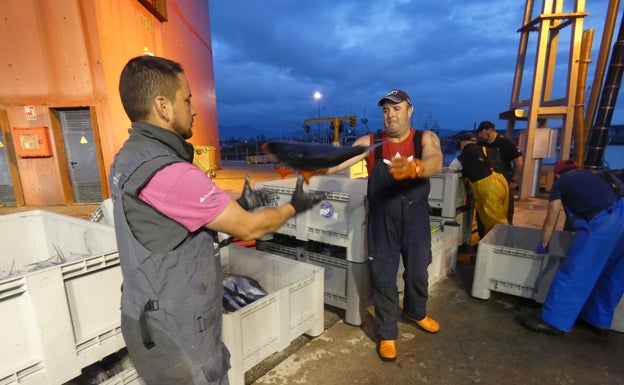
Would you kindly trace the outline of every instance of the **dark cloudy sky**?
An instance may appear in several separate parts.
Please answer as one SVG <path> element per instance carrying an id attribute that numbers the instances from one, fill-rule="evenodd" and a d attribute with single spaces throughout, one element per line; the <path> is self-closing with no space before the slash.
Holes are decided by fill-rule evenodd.
<path id="1" fill-rule="evenodd" d="M 415 107 L 412 125 L 419 128 L 427 121 L 436 121 L 441 129 L 464 130 L 485 119 L 494 121 L 498 127 L 505 128 L 506 121 L 498 120 L 498 113 L 508 110 L 520 35 L 517 30 L 521 26 L 525 3 L 521 0 L 342 0 L 338 1 L 322 0 L 303 1 L 285 0 L 209 0 L 216 84 L 217 107 L 221 138 L 266 136 L 279 137 L 280 129 L 285 139 L 293 132 L 304 132 L 300 127 L 307 118 L 321 117 L 354 115 L 368 119 L 368 125 L 358 124 L 357 135 L 383 127 L 377 100 L 392 88 L 402 88 L 410 94 Z M 587 1 L 586 10 L 591 14 L 584 19 L 584 29 L 595 28 L 592 61 L 597 58 L 608 0 Z M 559 48 L 559 57 L 566 60 L 570 28 L 564 28 Z M 556 73 L 560 89 L 554 88 L 561 98 L 566 74 L 562 70 Z M 527 97 L 532 73 L 525 74 L 523 98 Z M 535 32 L 529 44 L 529 51 L 533 52 L 537 46 Z M 587 86 L 592 85 L 594 65 L 590 65 Z M 613 123 L 624 123 L 623 115 L 616 112 Z M 526 67 L 531 73 L 534 66 L 532 56 L 527 61 Z M 312 98 L 316 90 L 323 95 L 320 103 Z M 568 0 L 565 8 L 572 7 L 574 1 Z M 624 104 L 620 95 L 618 108 Z M 619 27 L 619 17 L 614 36 Z"/>

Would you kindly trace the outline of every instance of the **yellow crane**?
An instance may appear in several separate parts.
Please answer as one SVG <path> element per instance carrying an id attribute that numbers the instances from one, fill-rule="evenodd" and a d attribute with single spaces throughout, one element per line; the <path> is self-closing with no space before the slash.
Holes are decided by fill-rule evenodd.
<path id="1" fill-rule="evenodd" d="M 335 146 L 340 146 L 340 138 L 339 131 L 341 121 L 349 120 L 350 127 L 355 127 L 357 123 L 356 116 L 351 114 L 350 116 L 336 117 L 332 117 L 312 119 L 306 119 L 304 122 L 304 126 L 308 125 L 312 123 L 330 122 L 332 123 L 332 127 L 334 131 L 334 139 L 332 144 Z"/>

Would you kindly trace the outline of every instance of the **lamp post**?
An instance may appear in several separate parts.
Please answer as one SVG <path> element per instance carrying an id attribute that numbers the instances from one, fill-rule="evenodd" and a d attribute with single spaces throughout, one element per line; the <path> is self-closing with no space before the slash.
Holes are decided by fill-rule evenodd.
<path id="1" fill-rule="evenodd" d="M 318 119 L 322 118 L 321 117 L 321 112 L 320 114 L 321 108 L 321 100 L 323 96 L 320 92 L 319 93 L 318 91 L 313 94 L 313 98 L 318 101 Z M 322 141 L 324 144 L 324 139 L 325 138 L 321 137 L 321 124 L 319 120 L 318 125 L 318 133 L 319 137 Z"/>

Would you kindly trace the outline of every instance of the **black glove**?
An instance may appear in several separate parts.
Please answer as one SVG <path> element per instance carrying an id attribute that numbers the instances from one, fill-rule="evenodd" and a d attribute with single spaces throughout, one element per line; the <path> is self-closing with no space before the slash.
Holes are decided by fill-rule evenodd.
<path id="1" fill-rule="evenodd" d="M 303 191 L 304 176 L 300 175 L 297 178 L 296 188 L 294 192 L 290 203 L 295 209 L 296 214 L 311 209 L 315 205 L 326 198 L 327 194 L 324 192 L 309 192 L 307 193 Z"/>
<path id="2" fill-rule="evenodd" d="M 272 206 L 276 202 L 277 198 L 276 194 L 266 190 L 265 189 L 253 190 L 250 185 L 250 178 L 247 174 L 245 178 L 245 184 L 241 196 L 237 201 L 241 207 L 247 211 L 249 211 L 262 206 Z"/>

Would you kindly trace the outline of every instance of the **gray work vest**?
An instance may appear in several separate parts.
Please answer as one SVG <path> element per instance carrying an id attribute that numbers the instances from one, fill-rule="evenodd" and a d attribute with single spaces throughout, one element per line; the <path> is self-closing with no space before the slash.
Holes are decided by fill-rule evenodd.
<path id="1" fill-rule="evenodd" d="M 122 317 L 122 331 L 131 359 L 139 374 L 147 384 L 227 384 L 227 371 L 229 367 L 229 353 L 221 340 L 222 316 L 222 270 L 214 237 L 209 231 L 202 229 L 187 236 L 174 250 L 162 252 L 151 252 L 136 239 L 127 220 L 125 209 L 143 210 L 150 219 L 156 218 L 151 207 L 139 201 L 136 196 L 128 197 L 125 188 L 129 179 L 134 179 L 131 185 L 142 186 L 159 170 L 171 163 L 187 161 L 166 146 L 150 146 L 138 153 L 139 146 L 124 146 L 122 157 L 118 154 L 111 170 L 111 191 L 113 200 L 115 229 L 123 279 L 121 307 Z M 163 224 L 171 220 L 161 215 Z M 141 227 L 136 222 L 132 227 Z"/>

